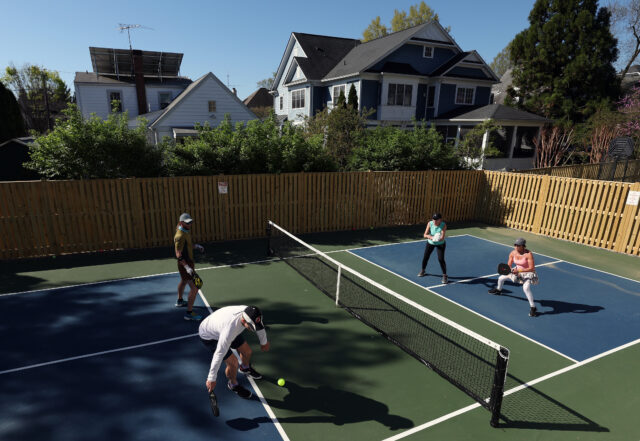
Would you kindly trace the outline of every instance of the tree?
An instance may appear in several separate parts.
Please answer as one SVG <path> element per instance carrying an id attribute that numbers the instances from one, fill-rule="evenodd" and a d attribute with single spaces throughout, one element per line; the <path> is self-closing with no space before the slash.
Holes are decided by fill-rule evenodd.
<path id="1" fill-rule="evenodd" d="M 343 91 L 341 89 L 338 99 L 334 108 L 339 108 L 346 109 L 346 98 Z"/>
<path id="2" fill-rule="evenodd" d="M 38 137 L 30 147 L 30 162 L 26 164 L 28 168 L 36 171 L 42 176 L 52 179 L 71 179 L 145 177 L 161 176 L 162 172 L 163 154 L 160 149 L 148 144 L 147 139 L 146 124 L 142 123 L 132 130 L 128 125 L 128 113 L 111 113 L 105 121 L 95 115 L 85 120 L 75 104 L 70 104 L 62 113 L 62 117 L 57 120 L 55 128 L 49 134 Z"/>
<path id="3" fill-rule="evenodd" d="M 362 41 L 365 42 L 388 35 L 388 30 L 386 26 L 380 23 L 380 16 L 377 16 L 369 25 L 363 32 L 363 37 Z"/>
<path id="4" fill-rule="evenodd" d="M 507 90 L 507 103 L 562 122 L 583 122 L 603 106 L 611 106 L 617 99 L 619 92 L 619 82 L 612 64 L 617 56 L 616 41 L 609 30 L 610 12 L 605 8 L 598 9 L 597 0 L 537 0 L 529 16 L 529 27 L 517 35 L 510 46 L 511 60 L 513 64 L 513 86 Z"/>
<path id="5" fill-rule="evenodd" d="M 359 111 L 358 106 L 359 108 L 357 93 L 354 84 L 351 84 L 348 95 L 348 107 L 355 111 Z"/>
<path id="6" fill-rule="evenodd" d="M 24 135 L 26 132 L 23 119 L 20 110 L 19 106 L 12 92 L 9 90 L 0 82 L 0 144 L 7 140 Z"/>
<path id="7" fill-rule="evenodd" d="M 637 60 L 640 55 L 640 1 L 636 0 L 612 0 L 607 7 L 612 12 L 611 23 L 611 27 L 618 40 L 618 48 L 620 52 L 620 56 L 617 63 L 621 70 L 621 75 L 623 78 L 630 68 Z"/>
<path id="8" fill-rule="evenodd" d="M 539 135 L 534 138 L 534 142 L 536 149 L 535 167 L 540 168 L 562 166 L 567 164 L 572 155 L 572 144 L 574 136 L 574 132 L 573 128 L 569 128 L 557 126 L 551 127 L 543 127 L 540 131 Z"/>
<path id="9" fill-rule="evenodd" d="M 508 45 L 496 55 L 490 65 L 491 68 L 500 79 L 508 69 L 512 67 L 510 57 L 510 49 Z"/>
<path id="10" fill-rule="evenodd" d="M 26 121 L 27 128 L 43 133 L 53 128 L 55 120 L 60 116 L 62 111 L 71 100 L 69 89 L 56 71 L 50 71 L 40 66 L 27 64 L 19 69 L 12 65 L 8 66 L 1 81 L 14 92 L 18 98 L 18 102 Z"/>
<path id="11" fill-rule="evenodd" d="M 258 88 L 264 88 L 271 89 L 272 86 L 277 74 L 277 72 L 273 72 L 271 77 L 263 79 L 257 82 L 256 84 Z"/>
<path id="12" fill-rule="evenodd" d="M 636 158 L 640 158 L 640 85 L 635 85 L 623 98 L 618 104 L 618 112 L 620 112 L 622 121 L 620 124 L 620 131 L 622 136 L 628 136 L 634 139 L 635 150 L 634 155 Z"/>
<path id="13" fill-rule="evenodd" d="M 394 15 L 391 21 L 391 32 L 397 32 L 424 23 L 432 21 L 439 21 L 438 15 L 423 0 L 419 4 L 411 6 L 408 13 L 405 11 L 394 10 Z M 363 37 L 362 41 L 365 42 L 388 35 L 389 31 L 387 27 L 380 22 L 380 16 L 375 18 L 363 32 Z M 450 26 L 445 29 L 450 32 Z"/>

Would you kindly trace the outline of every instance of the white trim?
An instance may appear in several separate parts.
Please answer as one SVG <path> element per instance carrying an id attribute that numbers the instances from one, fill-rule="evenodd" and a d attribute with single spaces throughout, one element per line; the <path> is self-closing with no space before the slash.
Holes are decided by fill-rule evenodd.
<path id="1" fill-rule="evenodd" d="M 430 45 L 425 45 L 423 46 L 422 57 L 424 58 L 433 59 L 434 57 L 434 47 Z M 425 55 L 425 53 L 427 49 L 430 49 L 430 55 Z"/>
<path id="2" fill-rule="evenodd" d="M 121 113 L 125 112 L 125 108 L 123 98 L 123 93 L 122 89 L 108 88 L 107 90 L 106 88 L 107 104 L 108 108 L 107 112 L 107 116 L 113 113 Z M 120 95 L 120 99 L 118 100 L 120 103 L 120 112 L 113 112 L 112 109 L 111 102 L 114 100 L 111 100 L 111 93 L 117 93 Z M 136 111 L 137 113 L 137 108 Z"/>

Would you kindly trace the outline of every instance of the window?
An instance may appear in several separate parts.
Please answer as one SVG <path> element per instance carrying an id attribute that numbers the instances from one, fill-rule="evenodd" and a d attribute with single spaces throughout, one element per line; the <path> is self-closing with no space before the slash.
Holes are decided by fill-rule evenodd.
<path id="1" fill-rule="evenodd" d="M 212 113 L 212 112 L 216 112 L 216 101 L 208 101 L 208 111 Z"/>
<path id="2" fill-rule="evenodd" d="M 458 104 L 471 105 L 473 104 L 475 88 L 470 88 L 458 87 L 456 91 L 456 96 L 455 103 Z"/>
<path id="3" fill-rule="evenodd" d="M 160 109 L 165 109 L 170 103 L 172 99 L 172 95 L 171 92 L 159 92 L 159 103 Z"/>
<path id="4" fill-rule="evenodd" d="M 333 104 L 335 105 L 337 102 L 339 98 L 341 91 L 345 97 L 345 101 L 346 99 L 345 85 L 340 85 L 342 86 L 334 86 L 333 89 Z"/>
<path id="5" fill-rule="evenodd" d="M 282 110 L 283 108 L 283 98 L 284 97 L 280 96 L 279 103 L 279 109 Z"/>
<path id="6" fill-rule="evenodd" d="M 429 86 L 428 88 L 427 107 L 428 108 L 434 108 L 435 98 L 435 86 Z"/>
<path id="7" fill-rule="evenodd" d="M 109 104 L 109 111 L 112 112 L 118 112 L 116 113 L 122 112 L 123 108 L 122 103 L 121 92 L 119 91 L 110 91 L 108 92 Z"/>
<path id="8" fill-rule="evenodd" d="M 428 46 L 424 46 L 423 49 L 423 57 L 426 58 L 433 58 L 433 47 Z"/>
<path id="9" fill-rule="evenodd" d="M 513 135 L 514 127 L 512 126 L 505 126 L 507 127 L 496 130 L 490 132 L 488 141 L 493 147 L 499 151 L 492 155 L 487 155 L 485 151 L 485 156 L 491 157 L 504 158 L 509 157 L 510 145 L 511 140 Z"/>
<path id="10" fill-rule="evenodd" d="M 443 140 L 447 143 L 454 143 L 456 139 L 457 133 L 457 126 L 436 126 L 436 130 L 443 138 Z"/>
<path id="11" fill-rule="evenodd" d="M 296 108 L 304 108 L 305 106 L 305 91 L 306 90 L 302 89 L 300 90 L 296 90 L 292 92 L 291 97 L 291 108 L 295 109 Z"/>
<path id="12" fill-rule="evenodd" d="M 393 106 L 411 106 L 412 89 L 412 85 L 398 84 L 394 84 L 389 84 L 387 104 Z"/>

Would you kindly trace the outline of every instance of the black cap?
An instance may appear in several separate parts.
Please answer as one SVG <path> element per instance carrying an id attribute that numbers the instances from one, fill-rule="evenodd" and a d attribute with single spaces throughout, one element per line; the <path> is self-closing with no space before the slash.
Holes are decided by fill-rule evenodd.
<path id="1" fill-rule="evenodd" d="M 242 316 L 247 323 L 254 332 L 265 329 L 262 318 L 262 314 L 259 308 L 255 306 L 247 306 L 243 312 Z"/>
<path id="2" fill-rule="evenodd" d="M 437 220 L 442 218 L 442 215 L 439 213 L 434 213 L 432 217 L 433 220 Z"/>
<path id="3" fill-rule="evenodd" d="M 523 238 L 518 238 L 514 243 L 515 246 L 526 246 L 526 240 Z"/>

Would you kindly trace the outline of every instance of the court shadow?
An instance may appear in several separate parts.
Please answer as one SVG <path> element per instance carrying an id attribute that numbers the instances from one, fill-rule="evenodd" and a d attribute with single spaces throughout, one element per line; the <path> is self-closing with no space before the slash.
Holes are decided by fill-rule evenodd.
<path id="1" fill-rule="evenodd" d="M 536 299 L 534 294 L 534 302 L 540 306 L 538 309 L 538 315 L 551 315 L 567 313 L 576 313 L 580 314 L 591 313 L 596 313 L 606 308 L 596 305 L 591 305 L 567 302 L 555 300 Z M 519 296 L 511 294 L 511 291 L 503 289 L 501 296 L 513 298 L 525 302 L 529 301 L 523 296 Z"/>
<path id="2" fill-rule="evenodd" d="M 603 432 L 609 432 L 608 428 L 601 426 L 594 421 L 565 405 L 534 387 L 530 387 L 504 397 L 501 414 L 500 428 L 564 431 Z"/>
<path id="3" fill-rule="evenodd" d="M 269 406 L 297 413 L 318 411 L 328 415 L 305 415 L 277 418 L 280 423 L 330 423 L 341 426 L 342 425 L 367 421 L 376 421 L 393 431 L 413 427 L 413 421 L 398 415 L 390 414 L 387 406 L 382 403 L 355 393 L 326 386 L 314 387 L 305 387 L 288 381 L 285 387 L 289 393 L 281 400 L 268 399 Z M 253 418 L 255 419 L 241 418 L 227 421 L 227 424 L 238 430 L 252 430 L 266 423 L 272 424 L 272 419 L 265 417 Z M 276 382 L 274 378 L 265 377 L 266 381 Z"/>

